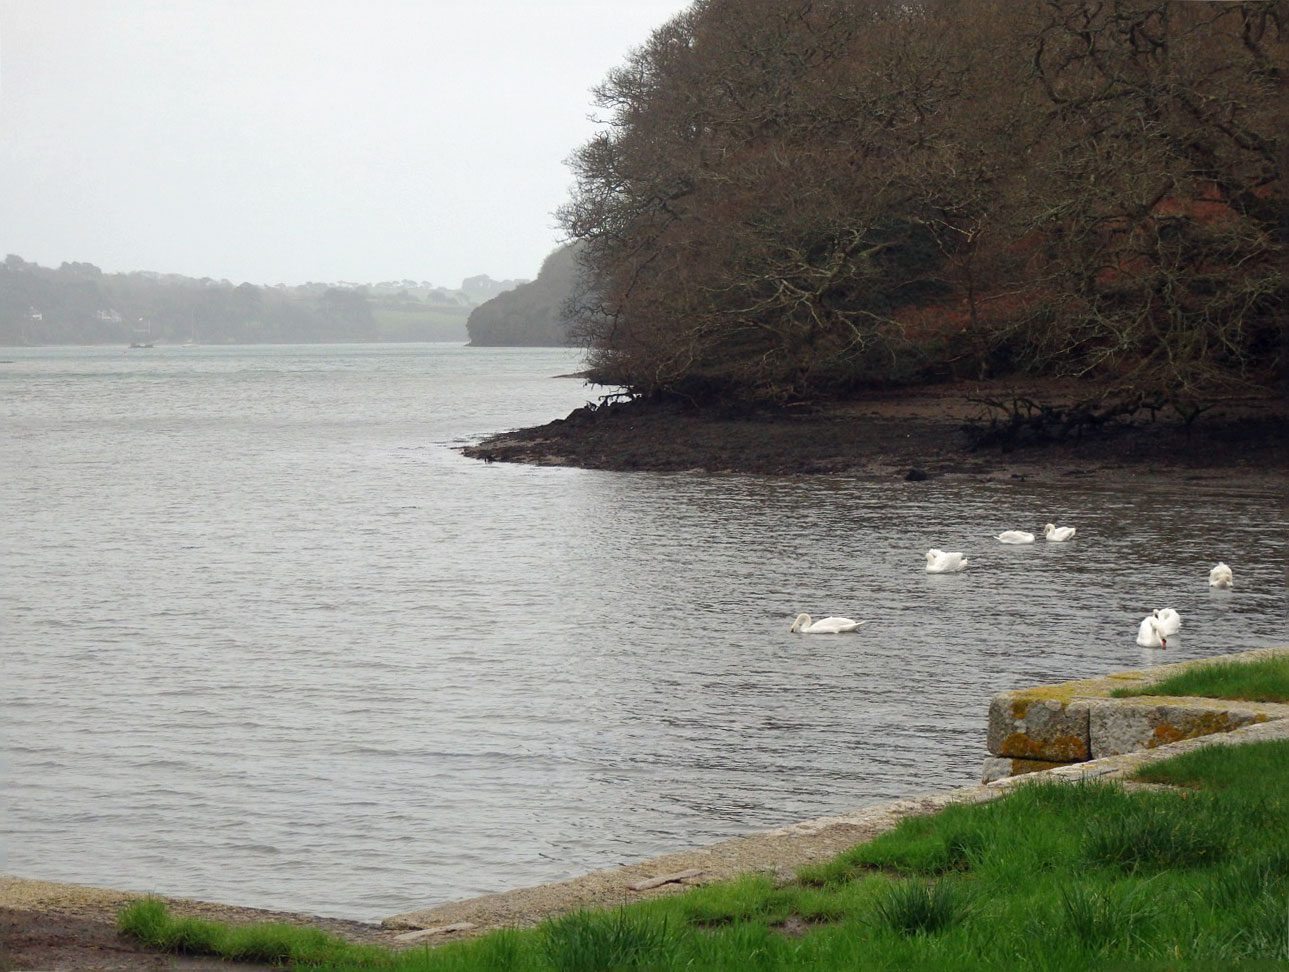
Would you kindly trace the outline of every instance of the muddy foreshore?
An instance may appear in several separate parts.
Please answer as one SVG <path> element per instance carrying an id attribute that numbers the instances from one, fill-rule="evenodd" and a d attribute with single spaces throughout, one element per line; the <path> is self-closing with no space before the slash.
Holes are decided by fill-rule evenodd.
<path id="1" fill-rule="evenodd" d="M 1150 477 L 1269 485 L 1289 475 L 1289 404 L 1282 400 L 1233 401 L 1207 412 L 1189 426 L 1162 414 L 1133 422 L 1112 421 L 1058 438 L 1024 431 L 1012 441 L 990 441 L 990 422 L 1004 416 L 981 401 L 1025 398 L 1058 404 L 1074 400 L 1076 389 L 1020 387 L 980 383 L 957 383 L 874 394 L 863 400 L 745 415 L 725 414 L 651 402 L 629 402 L 579 410 L 541 426 L 504 432 L 461 450 L 476 459 L 623 471 L 738 473 L 765 475 L 843 475 L 882 480 L 958 477 L 1066 480 L 1075 477 L 1096 477 L 1111 481 Z"/>

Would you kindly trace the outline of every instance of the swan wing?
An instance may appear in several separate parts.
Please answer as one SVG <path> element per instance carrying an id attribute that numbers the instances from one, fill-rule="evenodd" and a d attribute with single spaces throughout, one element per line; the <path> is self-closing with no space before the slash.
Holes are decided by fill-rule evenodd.
<path id="1" fill-rule="evenodd" d="M 1148 616 L 1141 621 L 1136 640 L 1137 644 L 1144 647 L 1157 647 L 1160 643 L 1159 634 L 1156 627 L 1154 616 Z"/>
<path id="2" fill-rule="evenodd" d="M 856 621 L 850 618 L 830 616 L 814 622 L 804 630 L 808 633 L 843 633 L 853 631 L 865 623 L 865 621 Z"/>
<path id="3" fill-rule="evenodd" d="M 1223 562 L 1219 562 L 1210 572 L 1209 579 L 1210 585 L 1217 588 L 1229 588 L 1233 586 L 1233 574 L 1231 568 Z"/>
<path id="4" fill-rule="evenodd" d="M 957 572 L 963 570 L 969 563 L 962 552 L 951 552 L 933 551 L 937 556 L 928 560 L 927 570 L 934 573 Z"/>

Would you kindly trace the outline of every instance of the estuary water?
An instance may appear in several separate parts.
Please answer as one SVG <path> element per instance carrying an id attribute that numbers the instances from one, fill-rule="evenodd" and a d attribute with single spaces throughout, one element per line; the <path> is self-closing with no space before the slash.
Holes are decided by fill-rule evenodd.
<path id="1" fill-rule="evenodd" d="M 974 783 L 984 751 L 986 703 L 994 691 L 1287 642 L 1285 516 L 1281 496 L 1239 485 L 967 482 L 871 483 L 848 479 L 618 473 L 477 463 L 456 450 L 488 433 L 558 418 L 595 395 L 576 378 L 576 352 L 435 345 L 0 349 L 0 631 L 5 873 L 361 919 L 550 880 L 918 792 Z M 1164 605 L 1181 611 L 1185 628 L 1166 652 L 1133 643 L 1141 616 Z M 797 611 L 869 619 L 855 636 L 789 635 Z M 1078 526 L 1072 543 L 1003 547 L 991 535 L 1053 522 Z M 972 564 L 962 575 L 926 575 L 923 555 L 930 546 L 966 551 Z M 1210 592 L 1206 572 L 1220 558 L 1235 568 L 1235 591 Z"/>

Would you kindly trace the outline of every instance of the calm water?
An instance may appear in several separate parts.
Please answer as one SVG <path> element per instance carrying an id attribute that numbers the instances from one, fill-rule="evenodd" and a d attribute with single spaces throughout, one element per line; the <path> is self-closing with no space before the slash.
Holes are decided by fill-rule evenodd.
<path id="1" fill-rule="evenodd" d="M 367 919 L 484 892 L 526 885 L 929 789 L 973 783 L 983 754 L 986 701 L 996 690 L 1286 642 L 1286 518 L 1279 495 L 1185 484 L 1118 491 L 1082 479 L 1058 486 L 604 473 L 475 463 L 455 448 L 489 432 L 561 416 L 589 399 L 572 352 L 420 346 L 0 350 L 0 599 L 7 873 Z M 1155 606 L 1175 606 L 1185 618 L 1181 640 L 1165 653 L 1134 644 L 1138 619 Z M 797 611 L 872 619 L 857 636 L 799 637 L 786 630 Z M 990 534 L 1054 522 L 1078 525 L 1075 542 L 1003 548 Z M 963 575 L 926 576 L 922 556 L 929 546 L 966 550 L 974 563 Z M 1235 567 L 1237 590 L 1211 594 L 1205 575 L 1219 558 Z"/>

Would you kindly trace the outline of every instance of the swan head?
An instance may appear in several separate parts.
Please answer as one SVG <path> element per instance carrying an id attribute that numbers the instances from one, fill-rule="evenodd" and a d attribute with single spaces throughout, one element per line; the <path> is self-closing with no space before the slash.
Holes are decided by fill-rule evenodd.
<path id="1" fill-rule="evenodd" d="M 803 613 L 797 615 L 789 632 L 798 632 L 809 626 L 812 621 L 810 615 Z"/>
<path id="2" fill-rule="evenodd" d="M 927 552 L 926 557 L 927 562 L 930 563 L 943 554 L 942 551 L 933 547 Z"/>
<path id="3" fill-rule="evenodd" d="M 1157 608 L 1152 612 L 1151 625 L 1159 639 L 1161 648 L 1167 649 L 1167 640 L 1164 632 L 1163 627 L 1159 621 L 1159 610 Z"/>
<path id="4" fill-rule="evenodd" d="M 1056 529 L 1055 524 L 1049 523 L 1044 526 L 1043 531 L 1044 536 L 1048 536 L 1052 534 Z"/>

